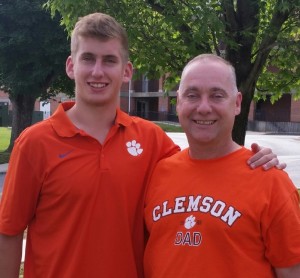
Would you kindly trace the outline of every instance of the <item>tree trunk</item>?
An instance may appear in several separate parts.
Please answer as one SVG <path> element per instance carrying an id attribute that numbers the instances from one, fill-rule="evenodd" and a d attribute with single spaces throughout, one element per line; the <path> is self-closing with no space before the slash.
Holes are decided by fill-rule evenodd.
<path id="1" fill-rule="evenodd" d="M 240 115 L 236 116 L 234 125 L 232 133 L 233 140 L 237 143 L 241 145 L 244 145 L 248 122 L 248 116 L 252 99 L 254 92 L 254 88 L 252 91 L 249 89 L 243 92 L 241 88 L 240 91 L 242 91 L 243 97 L 241 111 Z"/>
<path id="2" fill-rule="evenodd" d="M 15 139 L 18 137 L 23 130 L 32 124 L 32 115 L 34 108 L 35 101 L 35 97 L 29 94 L 21 94 L 14 96 L 10 96 L 10 99 L 12 103 L 12 129 L 10 141 L 10 144 L 7 150 L 8 151 L 10 152 L 13 148 Z"/>
<path id="3" fill-rule="evenodd" d="M 255 86 L 259 74 L 259 70 L 255 71 L 251 63 L 250 59 L 245 59 L 243 63 L 236 63 L 236 57 L 244 57 L 249 56 L 250 52 L 250 48 L 245 47 L 241 47 L 236 51 L 228 51 L 228 55 L 227 59 L 234 65 L 236 73 L 237 85 L 238 89 L 242 94 L 243 97 L 241 106 L 241 110 L 240 115 L 236 116 L 234 125 L 232 133 L 233 140 L 240 145 L 244 145 L 248 122 L 248 115 L 250 110 L 250 106 L 254 95 L 255 90 Z"/>
<path id="4" fill-rule="evenodd" d="M 254 95 L 256 83 L 261 69 L 255 70 L 253 66 L 250 62 L 246 63 L 246 61 L 242 66 L 238 65 L 235 65 L 236 74 L 237 78 L 237 85 L 239 90 L 242 94 L 243 97 L 241 107 L 241 113 L 237 116 L 236 116 L 234 125 L 232 133 L 233 140 L 240 145 L 244 145 L 248 122 L 248 117 L 252 100 Z M 239 54 L 242 58 L 243 53 L 243 49 L 241 47 Z"/>
<path id="5" fill-rule="evenodd" d="M 272 48 L 284 23 L 293 11 L 293 6 L 291 5 L 290 9 L 283 10 L 279 7 L 281 1 L 277 1 L 269 26 L 262 36 L 262 40 L 259 46 L 259 51 L 253 56 L 253 48 L 259 27 L 259 1 L 255 0 L 237 0 L 237 10 L 234 9 L 233 1 L 229 0 L 223 0 L 224 19 L 226 23 L 226 33 L 229 39 L 233 40 L 237 43 L 238 47 L 234 47 L 226 46 L 226 59 L 231 62 L 235 69 L 237 80 L 237 85 L 243 96 L 241 114 L 236 118 L 232 134 L 234 140 L 239 144 L 244 145 L 250 107 L 254 94 L 257 81 L 266 62 Z"/>

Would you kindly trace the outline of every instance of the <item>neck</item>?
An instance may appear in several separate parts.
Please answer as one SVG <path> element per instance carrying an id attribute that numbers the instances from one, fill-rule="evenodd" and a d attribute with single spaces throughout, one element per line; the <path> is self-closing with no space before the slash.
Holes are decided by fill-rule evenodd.
<path id="1" fill-rule="evenodd" d="M 75 103 L 75 104 L 71 109 L 66 112 L 68 116 L 74 125 L 96 139 L 102 144 L 103 144 L 108 133 L 110 129 L 113 125 L 115 120 L 117 107 L 105 106 L 90 106 L 86 107 L 82 104 Z"/>
<path id="2" fill-rule="evenodd" d="M 201 160 L 214 159 L 218 158 L 223 157 L 241 148 L 241 146 L 236 143 L 232 140 L 230 141 L 225 143 L 223 142 L 219 144 L 207 143 L 203 143 L 199 144 L 199 142 L 194 143 L 189 141 L 189 154 L 192 159 L 197 159 Z"/>

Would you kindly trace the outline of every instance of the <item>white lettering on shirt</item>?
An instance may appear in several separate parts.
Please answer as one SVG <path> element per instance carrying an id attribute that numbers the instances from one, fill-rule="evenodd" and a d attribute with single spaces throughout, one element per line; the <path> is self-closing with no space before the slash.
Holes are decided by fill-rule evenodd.
<path id="1" fill-rule="evenodd" d="M 206 195 L 203 199 L 201 195 L 196 196 L 186 196 L 178 197 L 174 198 L 174 206 L 171 206 L 169 201 L 165 201 L 160 205 L 155 206 L 152 213 L 153 221 L 155 222 L 159 221 L 163 217 L 165 217 L 174 214 L 189 212 L 193 211 L 194 212 L 209 213 L 214 217 L 218 218 L 229 226 L 232 226 L 235 222 L 243 214 L 236 209 L 232 206 L 229 206 L 224 202 L 220 200 L 214 200 L 214 198 Z M 189 240 L 183 240 L 181 244 L 186 241 L 189 242 Z"/>

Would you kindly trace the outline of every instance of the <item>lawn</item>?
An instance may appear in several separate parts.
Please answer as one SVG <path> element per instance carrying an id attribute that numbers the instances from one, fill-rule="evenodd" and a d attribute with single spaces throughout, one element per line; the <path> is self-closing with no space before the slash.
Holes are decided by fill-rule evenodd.
<path id="1" fill-rule="evenodd" d="M 6 152 L 5 151 L 9 145 L 11 133 L 11 128 L 4 127 L 0 127 L 0 164 L 7 163 L 9 159 L 10 153 Z"/>
<path id="2" fill-rule="evenodd" d="M 183 132 L 182 127 L 175 123 L 174 124 L 172 123 L 168 124 L 170 123 L 154 122 L 158 125 L 166 132 Z"/>
<path id="3" fill-rule="evenodd" d="M 2 152 L 7 149 L 7 148 L 9 145 L 10 138 L 11 134 L 11 128 L 4 127 L 0 127 L 0 152 Z"/>

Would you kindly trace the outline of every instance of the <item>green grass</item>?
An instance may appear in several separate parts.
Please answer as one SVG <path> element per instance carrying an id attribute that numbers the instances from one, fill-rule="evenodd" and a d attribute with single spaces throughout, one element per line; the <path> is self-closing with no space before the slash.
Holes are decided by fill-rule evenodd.
<path id="1" fill-rule="evenodd" d="M 158 122 L 155 122 L 155 124 L 156 124 L 162 128 L 165 132 L 183 132 L 182 128 L 179 125 L 175 124 L 170 124 Z"/>
<path id="2" fill-rule="evenodd" d="M 2 152 L 7 149 L 7 148 L 9 145 L 11 134 L 11 128 L 4 127 L 0 127 L 0 152 Z"/>
<path id="3" fill-rule="evenodd" d="M 6 152 L 5 151 L 9 145 L 11 133 L 11 129 L 6 127 L 0 127 L 0 164 L 7 163 L 9 159 L 10 153 Z"/>

